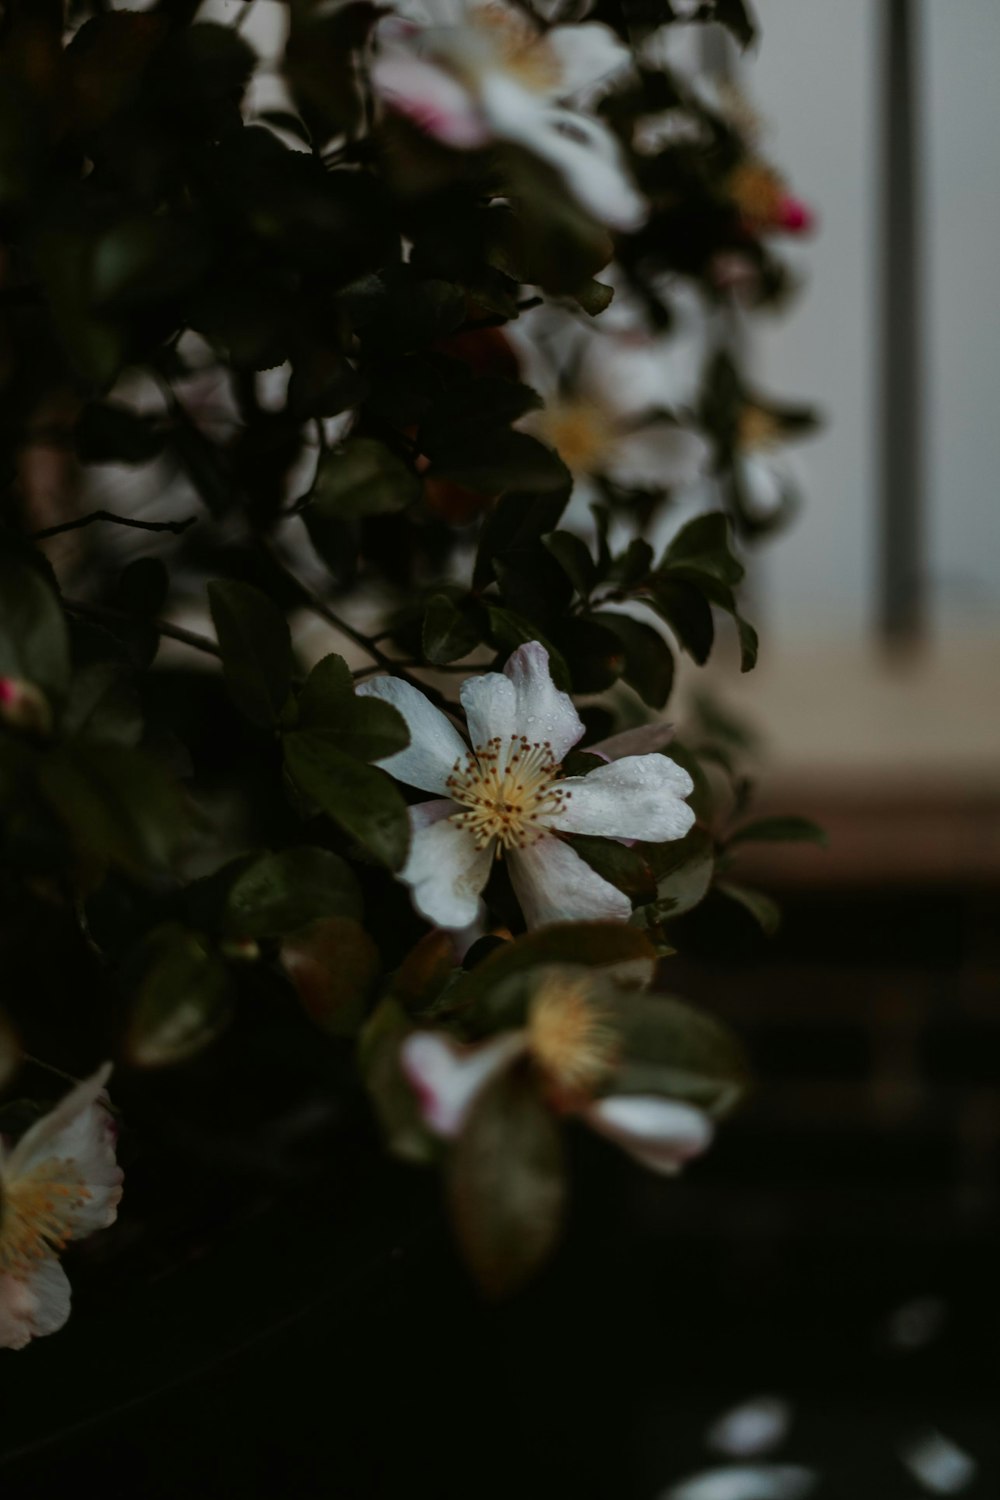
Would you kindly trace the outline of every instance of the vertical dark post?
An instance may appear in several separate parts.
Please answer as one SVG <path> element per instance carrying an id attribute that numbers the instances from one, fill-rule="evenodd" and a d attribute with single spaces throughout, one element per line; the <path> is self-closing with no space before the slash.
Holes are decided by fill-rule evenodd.
<path id="1" fill-rule="evenodd" d="M 880 93 L 883 112 L 883 145 L 880 185 L 881 222 L 880 265 L 881 325 L 880 399 L 878 404 L 881 508 L 879 518 L 879 629 L 884 641 L 894 644 L 915 643 L 924 633 L 924 518 L 923 513 L 921 319 L 919 194 L 919 120 L 917 106 L 918 59 L 916 29 L 918 0 L 884 0 Z"/>

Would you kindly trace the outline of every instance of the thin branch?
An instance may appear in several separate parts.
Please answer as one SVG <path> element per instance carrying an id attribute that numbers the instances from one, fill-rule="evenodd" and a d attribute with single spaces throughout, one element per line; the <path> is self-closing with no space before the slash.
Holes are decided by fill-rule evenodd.
<path id="1" fill-rule="evenodd" d="M 81 529 L 99 521 L 107 521 L 124 526 L 151 532 L 167 532 L 178 536 L 196 523 L 197 517 L 190 517 L 182 521 L 149 522 L 122 516 L 106 510 L 97 510 L 83 517 L 47 528 L 31 534 L 31 539 L 35 541 L 44 540 L 63 533 Z"/>
<path id="2" fill-rule="evenodd" d="M 221 652 L 217 644 L 209 638 L 164 621 L 152 619 L 141 621 L 163 636 L 220 659 Z M 100 623 L 113 624 L 125 622 L 135 623 L 136 617 L 110 607 L 64 597 L 62 602 L 71 613 Z"/>

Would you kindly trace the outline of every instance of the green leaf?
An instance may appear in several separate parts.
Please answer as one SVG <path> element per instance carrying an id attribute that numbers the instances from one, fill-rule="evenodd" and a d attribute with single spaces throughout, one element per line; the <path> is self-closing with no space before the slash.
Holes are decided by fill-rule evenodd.
<path id="1" fill-rule="evenodd" d="M 449 450 L 437 454 L 428 472 L 428 477 L 448 480 L 463 487 L 491 495 L 510 490 L 519 492 L 534 491 L 545 493 L 567 491 L 571 484 L 571 476 L 562 461 L 554 451 L 529 434 L 512 429 L 499 429 L 491 433 L 468 436 L 457 431 Z"/>
<path id="2" fill-rule="evenodd" d="M 433 1160 L 437 1147 L 422 1121 L 416 1093 L 402 1072 L 399 1056 L 402 1043 L 413 1030 L 413 1023 L 394 997 L 388 997 L 378 1005 L 362 1030 L 359 1048 L 359 1067 L 389 1149 L 405 1160 L 423 1162 Z"/>
<path id="3" fill-rule="evenodd" d="M 756 38 L 758 26 L 753 12 L 746 0 L 715 0 L 714 16 L 716 21 L 728 29 L 742 48 L 746 49 Z"/>
<path id="4" fill-rule="evenodd" d="M 702 589 L 687 581 L 669 579 L 663 576 L 654 576 L 649 582 L 650 602 L 657 613 L 670 627 L 682 648 L 701 666 L 708 660 L 714 641 L 715 629 L 710 606 Z"/>
<path id="5" fill-rule="evenodd" d="M 131 670 L 118 659 L 91 660 L 75 672 L 61 721 L 61 731 L 65 736 L 130 747 L 137 745 L 143 733 L 143 718 Z"/>
<path id="6" fill-rule="evenodd" d="M 658 921 L 673 918 L 691 909 L 703 900 L 711 886 L 715 865 L 714 843 L 709 833 L 696 824 L 684 838 L 661 844 L 642 846 L 653 866 L 657 879 L 657 898 L 653 906 L 645 910 Z"/>
<path id="7" fill-rule="evenodd" d="M 625 665 L 625 652 L 619 636 L 592 617 L 571 617 L 562 620 L 553 630 L 557 646 L 569 669 L 573 693 L 599 693 L 612 686 L 620 677 Z"/>
<path id="8" fill-rule="evenodd" d="M 489 606 L 488 615 L 491 640 L 499 652 L 506 656 L 511 654 L 521 645 L 535 641 L 544 646 L 548 653 L 551 675 L 556 686 L 565 692 L 572 688 L 572 679 L 566 660 L 554 644 L 530 621 L 510 610 L 496 606 Z"/>
<path id="9" fill-rule="evenodd" d="M 281 961 L 308 1015 L 331 1035 L 343 1037 L 356 1035 L 362 1026 L 367 1007 L 381 973 L 381 961 L 374 941 L 357 920 L 343 915 L 329 917 L 286 939 L 281 948 Z"/>
<path id="10" fill-rule="evenodd" d="M 246 717 L 261 727 L 271 727 L 277 723 L 290 691 L 292 667 L 292 650 L 289 629 L 284 615 L 268 597 L 247 583 L 218 580 L 208 585 L 209 602 L 221 652 L 227 687 L 235 704 Z"/>
<path id="11" fill-rule="evenodd" d="M 650 707 L 662 709 L 668 701 L 674 681 L 674 659 L 669 647 L 659 632 L 649 625 L 622 614 L 608 611 L 590 616 L 618 637 L 625 651 L 624 679 Z"/>
<path id="12" fill-rule="evenodd" d="M 156 764 L 139 751 L 115 744 L 76 742 L 55 748 L 39 760 L 37 774 L 39 791 L 70 832 L 81 865 L 98 876 L 109 862 L 139 876 L 169 866 L 178 846 L 189 832 L 190 818 L 178 790 Z"/>
<path id="13" fill-rule="evenodd" d="M 422 651 L 425 659 L 434 664 L 448 663 L 468 655 L 480 643 L 482 634 L 478 616 L 468 609 L 462 609 L 445 594 L 439 593 L 432 596 L 427 605 L 422 625 Z"/>
<path id="14" fill-rule="evenodd" d="M 224 924 L 231 936 L 270 939 L 281 937 L 316 920 L 333 916 L 360 918 L 362 911 L 362 902 L 356 879 L 347 864 L 335 854 L 321 848 L 307 846 L 263 854 L 239 874 L 229 892 Z"/>
<path id="15" fill-rule="evenodd" d="M 613 1010 L 621 1041 L 622 1061 L 610 1092 L 655 1093 L 679 1099 L 720 1116 L 735 1105 L 746 1086 L 749 1071 L 744 1053 L 733 1034 L 712 1017 L 679 1000 L 662 994 L 619 995 Z"/>
<path id="16" fill-rule="evenodd" d="M 232 981 L 224 961 L 209 950 L 200 936 L 173 922 L 157 929 L 146 941 L 138 961 L 143 971 L 133 1000 L 125 1038 L 125 1052 L 132 1066 L 153 1068 L 173 1064 L 197 1054 L 220 1034 L 231 1018 L 233 1005 Z"/>
<path id="17" fill-rule="evenodd" d="M 763 892 L 727 881 L 717 883 L 716 890 L 747 910 L 767 936 L 773 936 L 777 931 L 781 922 L 781 910 L 777 903 Z"/>
<path id="18" fill-rule="evenodd" d="M 744 825 L 731 835 L 726 842 L 728 847 L 747 842 L 807 842 L 826 847 L 829 841 L 825 830 L 810 819 L 798 816 L 772 816 L 755 820 Z"/>
<path id="19" fill-rule="evenodd" d="M 552 1253 L 560 1232 L 566 1200 L 566 1178 L 562 1143 L 556 1124 L 542 1102 L 531 1076 L 516 1068 L 502 1073 L 483 1090 L 448 1161 L 447 1185 L 450 1210 L 460 1248 L 478 1284 L 489 1296 L 507 1296 L 525 1285 Z"/>
<path id="20" fill-rule="evenodd" d="M 614 288 L 595 279 L 591 278 L 581 286 L 575 289 L 572 295 L 574 299 L 589 316 L 595 317 L 607 309 L 614 297 Z"/>
<path id="21" fill-rule="evenodd" d="M 308 733 L 319 743 L 340 754 L 345 754 L 366 762 L 382 760 L 407 748 L 410 741 L 409 730 L 401 714 L 391 705 L 374 698 L 352 697 L 349 711 L 340 722 L 309 728 Z"/>
<path id="22" fill-rule="evenodd" d="M 309 673 L 298 701 L 298 723 L 304 728 L 336 726 L 350 715 L 354 700 L 354 684 L 351 671 L 344 659 L 332 652 L 320 660 Z"/>
<path id="23" fill-rule="evenodd" d="M 410 835 L 406 803 L 391 778 L 379 769 L 367 766 L 342 749 L 336 736 L 323 729 L 293 731 L 284 737 L 285 760 L 290 776 L 297 787 L 377 860 L 392 870 L 401 870 L 408 852 Z"/>
<path id="24" fill-rule="evenodd" d="M 203 234 L 188 220 L 150 214 L 121 221 L 99 238 L 94 246 L 90 263 L 90 294 L 93 306 L 103 312 L 133 314 L 147 305 L 178 294 L 197 281 L 207 267 L 210 247 Z"/>
<path id="25" fill-rule="evenodd" d="M 54 593 L 38 569 L 16 552 L 13 545 L 0 538 L 0 676 L 24 679 L 54 697 L 61 697 L 68 687 L 70 668 L 69 640 L 64 614 Z"/>
<path id="26" fill-rule="evenodd" d="M 731 550 L 728 518 L 721 512 L 716 511 L 695 517 L 682 528 L 670 543 L 657 571 L 678 578 L 696 579 L 701 575 L 705 575 L 731 587 L 742 581 L 745 570 Z"/>
<path id="27" fill-rule="evenodd" d="M 373 438 L 353 437 L 337 450 L 324 456 L 320 461 L 311 495 L 311 507 L 327 520 L 345 521 L 403 510 L 419 498 L 421 488 L 419 479 L 410 467 L 384 444 Z"/>
<path id="28" fill-rule="evenodd" d="M 586 863 L 607 881 L 626 894 L 635 902 L 650 902 L 657 894 L 656 880 L 650 865 L 639 848 L 625 846 L 612 839 L 586 835 L 568 835 L 567 840 Z"/>
<path id="29" fill-rule="evenodd" d="M 597 582 L 597 567 L 585 542 L 573 533 L 562 531 L 555 531 L 543 536 L 542 542 L 564 571 L 581 599 L 586 600 Z"/>
<path id="30" fill-rule="evenodd" d="M 544 965 L 572 965 L 601 969 L 624 983 L 648 983 L 652 978 L 657 954 L 648 937 L 636 927 L 614 922 L 560 923 L 541 928 L 495 948 L 481 963 L 461 976 L 448 998 L 461 1007 L 514 976 Z"/>

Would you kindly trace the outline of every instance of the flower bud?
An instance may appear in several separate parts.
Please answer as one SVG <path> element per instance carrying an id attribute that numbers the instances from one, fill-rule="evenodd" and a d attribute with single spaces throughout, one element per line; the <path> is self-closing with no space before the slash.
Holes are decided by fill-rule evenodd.
<path id="1" fill-rule="evenodd" d="M 48 735 L 52 728 L 52 711 L 47 698 L 34 684 L 23 679 L 0 676 L 0 722 L 18 731 L 43 736 Z"/>

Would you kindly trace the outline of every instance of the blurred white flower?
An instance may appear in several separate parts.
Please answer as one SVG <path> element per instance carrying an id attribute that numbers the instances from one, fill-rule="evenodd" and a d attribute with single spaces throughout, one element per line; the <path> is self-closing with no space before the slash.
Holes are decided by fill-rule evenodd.
<path id="1" fill-rule="evenodd" d="M 64 1325 L 70 1313 L 70 1285 L 57 1257 L 69 1241 L 82 1239 L 114 1222 L 124 1177 L 115 1160 L 114 1129 L 103 1090 L 111 1069 L 106 1064 L 27 1130 L 11 1150 L 0 1145 L 0 1347 L 23 1348 L 34 1337 L 52 1334 Z"/>
<path id="2" fill-rule="evenodd" d="M 528 1059 L 535 1066 L 546 1092 L 562 1113 L 574 1115 L 613 1141 L 643 1165 L 662 1174 L 673 1175 L 691 1158 L 702 1153 L 712 1141 L 713 1125 L 707 1115 L 687 1103 L 651 1095 L 613 1095 L 594 1099 L 594 1094 L 612 1069 L 617 1039 L 603 1010 L 589 998 L 587 976 L 565 970 L 549 972 L 541 981 L 532 1000 L 524 1027 L 466 1047 L 442 1032 L 416 1031 L 404 1041 L 400 1055 L 402 1070 L 416 1093 L 425 1125 L 444 1140 L 458 1138 L 478 1098 L 490 1081 L 519 1059 Z"/>
<path id="3" fill-rule="evenodd" d="M 794 1465 L 759 1464 L 755 1465 L 739 1465 L 705 1471 L 684 1480 L 664 1491 L 659 1500 L 803 1500 L 812 1493 L 817 1483 L 817 1476 L 813 1471 Z"/>
<path id="4" fill-rule="evenodd" d="M 956 1495 L 965 1490 L 976 1478 L 979 1466 L 970 1455 L 939 1431 L 929 1428 L 915 1434 L 900 1447 L 900 1457 L 904 1465 L 925 1491 L 935 1495 Z"/>
<path id="5" fill-rule="evenodd" d="M 478 5 L 467 0 L 425 0 L 419 16 L 413 6 L 414 20 L 398 15 L 386 19 L 377 28 L 377 52 L 371 74 L 374 90 L 385 106 L 409 119 L 426 134 L 457 150 L 479 149 L 500 140 L 523 147 L 556 169 L 579 204 L 599 221 L 621 230 L 635 229 L 645 220 L 645 203 L 631 183 L 618 142 L 607 128 L 579 107 L 631 61 L 627 50 L 610 29 L 601 23 L 558 25 L 543 33 L 523 11 L 497 0 Z"/>
<path id="6" fill-rule="evenodd" d="M 595 872 L 560 835 L 566 833 L 661 841 L 683 837 L 695 820 L 685 800 L 693 788 L 687 772 L 661 754 L 630 755 L 599 767 L 584 777 L 563 777 L 560 762 L 585 731 L 570 697 L 554 687 L 545 648 L 533 641 L 515 651 L 502 672 L 470 677 L 462 684 L 461 699 L 468 721 L 471 751 L 451 721 L 412 685 L 391 677 L 372 679 L 357 690 L 391 703 L 405 718 L 412 738 L 408 748 L 378 763 L 398 780 L 438 796 L 409 809 L 413 842 L 400 878 L 410 886 L 415 907 L 430 921 L 455 932 L 469 927 L 480 915 L 481 897 L 495 858 L 507 858 L 511 881 L 529 928 L 555 920 L 629 919 L 630 899 Z"/>
<path id="7" fill-rule="evenodd" d="M 733 1458 L 749 1458 L 764 1455 L 780 1445 L 788 1435 L 791 1423 L 791 1409 L 787 1401 L 779 1397 L 765 1395 L 752 1398 L 721 1414 L 711 1425 L 706 1434 L 706 1443 L 709 1448 Z"/>

